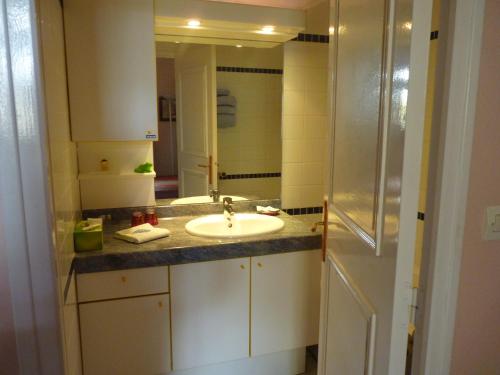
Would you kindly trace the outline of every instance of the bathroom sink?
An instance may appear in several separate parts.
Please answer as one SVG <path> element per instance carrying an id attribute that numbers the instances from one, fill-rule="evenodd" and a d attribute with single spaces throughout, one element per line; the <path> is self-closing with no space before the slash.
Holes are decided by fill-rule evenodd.
<path id="1" fill-rule="evenodd" d="M 213 200 L 210 196 L 206 195 L 207 196 L 196 196 L 180 198 L 175 200 L 171 202 L 171 205 L 190 204 L 205 203 L 209 203 L 213 202 Z M 238 201 L 249 200 L 246 198 L 238 196 L 226 195 L 221 195 L 220 198 L 220 202 L 222 202 L 223 198 L 228 197 L 232 198 L 233 201 Z"/>
<path id="2" fill-rule="evenodd" d="M 221 214 L 208 215 L 194 219 L 188 222 L 185 227 L 186 231 L 191 234 L 196 236 L 212 238 L 235 238 L 253 236 L 271 233 L 278 231 L 284 227 L 284 222 L 280 218 L 258 214 L 250 213 L 236 213 L 231 219 L 231 228 L 227 219 Z"/>

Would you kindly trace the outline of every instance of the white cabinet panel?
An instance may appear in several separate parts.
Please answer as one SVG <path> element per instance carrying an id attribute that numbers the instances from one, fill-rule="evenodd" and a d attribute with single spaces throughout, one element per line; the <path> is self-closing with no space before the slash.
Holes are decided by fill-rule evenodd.
<path id="1" fill-rule="evenodd" d="M 171 368 L 169 301 L 168 293 L 162 295 L 148 296 L 101 302 L 79 304 L 83 362 L 84 374 L 89 375 L 103 375 L 118 374 L 122 375 L 153 374 L 164 374 L 169 372 Z"/>
<path id="2" fill-rule="evenodd" d="M 169 291 L 168 266 L 144 268 L 102 272 L 78 274 L 77 277 L 78 302 L 83 302 L 110 299 L 114 299 L 133 296 L 167 293 Z"/>
<path id="3" fill-rule="evenodd" d="M 250 262 L 247 258 L 179 265 L 171 267 L 172 315 L 173 368 L 177 370 L 243 358 L 249 356 L 249 332 Z"/>
<path id="4" fill-rule="evenodd" d="M 252 356 L 303 347 L 318 343 L 320 292 L 321 262 L 321 255 L 320 250 L 314 250 L 256 257 L 252 258 L 252 302 L 251 325 L 252 336 L 251 345 L 251 352 Z"/>
<path id="5" fill-rule="evenodd" d="M 69 93 L 71 113 L 72 137 L 74 141 L 122 140 L 156 140 L 157 133 L 156 76 L 154 34 L 154 15 L 153 0 L 64 0 L 64 11 Z"/>

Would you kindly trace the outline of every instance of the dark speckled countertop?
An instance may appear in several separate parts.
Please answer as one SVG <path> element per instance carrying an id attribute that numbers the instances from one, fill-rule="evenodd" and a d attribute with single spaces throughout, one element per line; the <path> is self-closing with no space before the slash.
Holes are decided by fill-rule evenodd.
<path id="1" fill-rule="evenodd" d="M 73 270 L 77 273 L 87 273 L 125 269 L 190 263 L 244 257 L 317 249 L 321 247 L 321 234 L 311 232 L 311 226 L 296 218 L 282 212 L 279 217 L 285 222 L 284 228 L 277 232 L 259 236 L 234 239 L 211 239 L 193 236 L 187 233 L 184 228 L 185 224 L 190 220 L 198 216 L 183 216 L 160 219 L 159 227 L 168 228 L 172 232 L 168 237 L 141 244 L 133 244 L 113 237 L 114 232 L 129 227 L 129 221 L 105 224 L 104 239 L 104 247 L 102 251 L 82 253 L 77 253 L 73 261 Z"/>

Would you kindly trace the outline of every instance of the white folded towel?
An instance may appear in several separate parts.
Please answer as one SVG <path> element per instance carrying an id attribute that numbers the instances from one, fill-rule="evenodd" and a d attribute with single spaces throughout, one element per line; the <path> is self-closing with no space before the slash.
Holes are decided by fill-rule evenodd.
<path id="1" fill-rule="evenodd" d="M 139 244 L 145 242 L 157 239 L 168 236 L 171 232 L 167 229 L 163 228 L 154 228 L 151 224 L 147 223 L 126 229 L 115 232 L 115 237 L 130 242 Z"/>
<path id="2" fill-rule="evenodd" d="M 279 213 L 280 209 L 279 208 L 275 208 L 271 206 L 263 207 L 265 206 L 256 206 L 256 209 L 258 213 L 263 213 L 267 214 L 272 213 L 276 214 Z"/>

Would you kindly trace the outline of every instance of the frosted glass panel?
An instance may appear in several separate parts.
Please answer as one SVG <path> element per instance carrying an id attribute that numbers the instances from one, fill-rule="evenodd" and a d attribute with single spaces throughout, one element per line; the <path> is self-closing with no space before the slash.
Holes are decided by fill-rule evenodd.
<path id="1" fill-rule="evenodd" d="M 374 235 L 374 211 L 377 181 L 377 161 L 379 130 L 379 115 L 384 28 L 384 13 L 385 5 L 383 0 L 339 0 L 338 51 L 336 95 L 335 132 L 333 178 L 333 203 L 367 232 Z"/>

